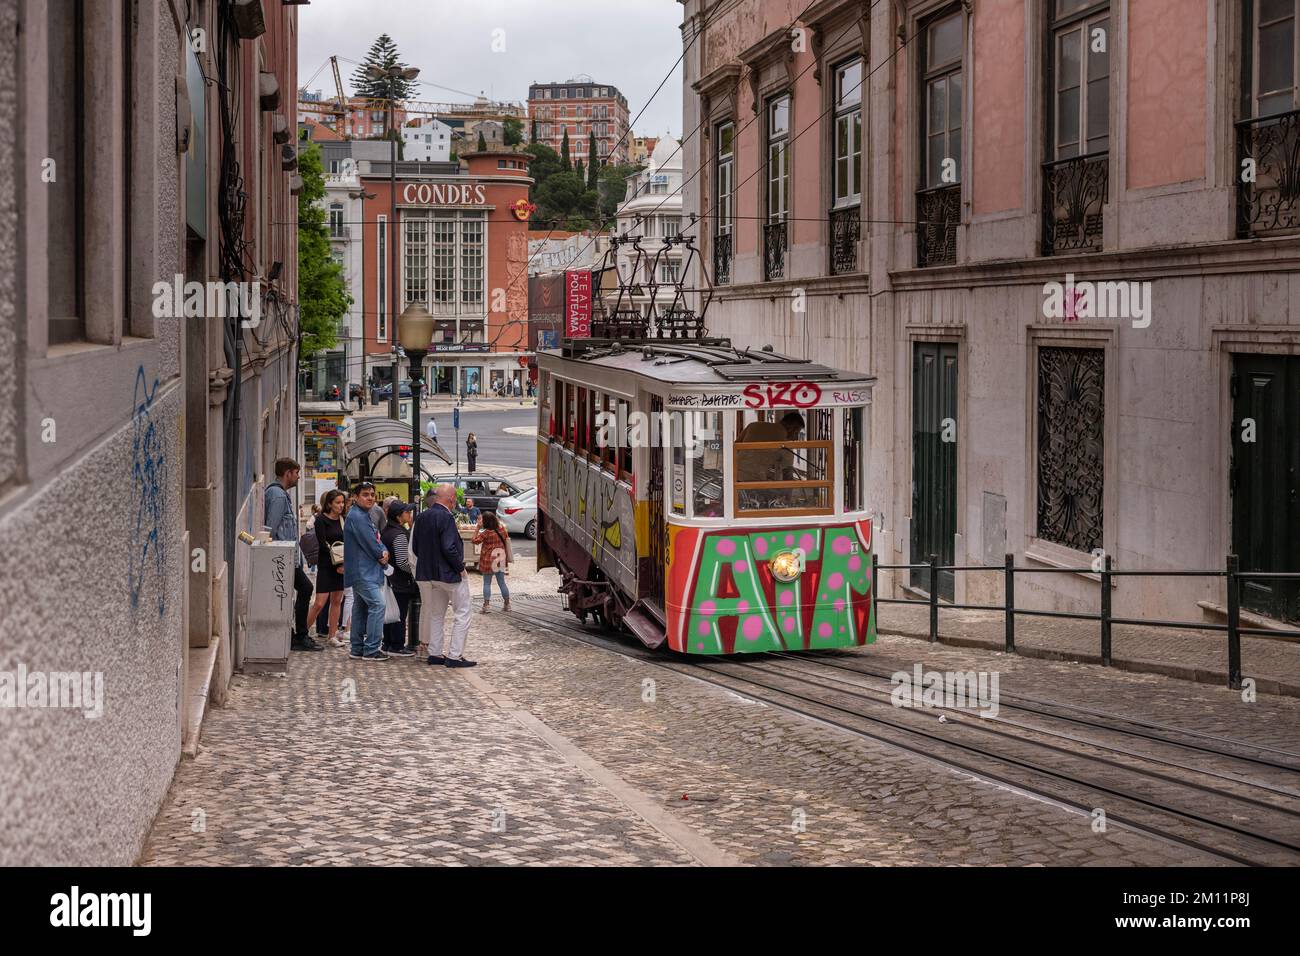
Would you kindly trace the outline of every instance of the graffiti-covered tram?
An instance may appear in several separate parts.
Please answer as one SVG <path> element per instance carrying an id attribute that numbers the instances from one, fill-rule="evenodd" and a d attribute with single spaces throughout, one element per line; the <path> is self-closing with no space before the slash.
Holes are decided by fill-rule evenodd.
<path id="1" fill-rule="evenodd" d="M 871 612 L 871 523 L 866 500 L 869 411 L 873 379 L 763 350 L 736 349 L 725 339 L 565 340 L 562 349 L 539 353 L 538 504 L 538 563 L 559 570 L 570 610 L 629 630 L 647 645 L 692 654 L 721 654 L 844 647 L 874 642 L 875 624 Z"/>

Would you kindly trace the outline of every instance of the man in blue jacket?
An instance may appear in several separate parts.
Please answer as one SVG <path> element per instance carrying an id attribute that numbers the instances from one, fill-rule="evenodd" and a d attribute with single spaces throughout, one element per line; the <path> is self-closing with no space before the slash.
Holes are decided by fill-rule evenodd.
<path id="1" fill-rule="evenodd" d="M 420 623 L 422 640 L 428 647 L 428 664 L 452 667 L 473 667 L 476 662 L 465 659 L 463 655 L 470 620 L 471 600 L 463 556 L 463 545 L 452 511 L 456 502 L 455 487 L 443 482 L 434 488 L 434 504 L 415 519 L 410 549 L 416 561 L 415 574 L 422 604 Z M 453 611 L 451 643 L 445 655 L 444 621 L 449 602 Z"/>
<path id="2" fill-rule="evenodd" d="M 385 619 L 384 566 L 389 562 L 388 554 L 370 517 L 370 509 L 375 505 L 376 491 L 372 483 L 364 481 L 356 486 L 356 499 L 347 516 L 344 528 L 344 585 L 353 589 L 354 600 L 351 630 L 351 658 L 355 660 L 385 661 L 389 658 L 380 647 Z"/>

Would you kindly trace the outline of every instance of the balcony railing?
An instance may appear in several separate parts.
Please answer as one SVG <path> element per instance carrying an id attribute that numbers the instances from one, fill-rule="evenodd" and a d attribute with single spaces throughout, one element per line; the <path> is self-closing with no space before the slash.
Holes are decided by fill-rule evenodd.
<path id="1" fill-rule="evenodd" d="M 332 226 L 329 231 L 329 238 L 332 240 L 346 240 L 351 238 L 350 233 L 350 226 L 345 225 L 339 226 Z"/>
<path id="2" fill-rule="evenodd" d="M 855 272 L 858 268 L 858 244 L 860 237 L 860 207 L 856 205 L 851 207 L 830 211 L 831 240 L 830 249 L 832 274 L 842 274 Z"/>
<path id="3" fill-rule="evenodd" d="M 1244 238 L 1274 235 L 1300 230 L 1300 110 L 1237 122 L 1238 164 L 1238 237 Z"/>
<path id="4" fill-rule="evenodd" d="M 732 234 L 728 232 L 714 235 L 713 258 L 714 285 L 728 284 L 731 280 L 732 252 Z"/>
<path id="5" fill-rule="evenodd" d="M 960 183 L 917 191 L 917 267 L 923 267 L 955 263 L 957 230 L 961 217 Z"/>
<path id="6" fill-rule="evenodd" d="M 1098 251 L 1102 249 L 1103 208 L 1108 199 L 1108 152 L 1100 152 L 1043 164 L 1044 201 L 1043 206 L 1043 255 L 1077 252 Z"/>
<path id="7" fill-rule="evenodd" d="M 763 228 L 764 240 L 764 276 L 767 281 L 784 278 L 787 243 L 787 223 L 783 220 L 765 224 Z"/>

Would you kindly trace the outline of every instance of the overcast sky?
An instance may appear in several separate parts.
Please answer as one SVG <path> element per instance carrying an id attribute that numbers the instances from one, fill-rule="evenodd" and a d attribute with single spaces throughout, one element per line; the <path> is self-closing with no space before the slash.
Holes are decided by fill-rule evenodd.
<path id="1" fill-rule="evenodd" d="M 352 61 L 361 61 L 375 38 L 386 32 L 393 38 L 404 61 L 421 69 L 420 98 L 461 103 L 469 98 L 434 85 L 506 101 L 526 101 L 530 82 L 562 81 L 581 74 L 619 88 L 627 100 L 636 135 L 682 135 L 682 99 L 680 58 L 682 5 L 675 0 L 314 0 L 300 8 L 299 83 L 330 95 L 334 88 L 327 57 L 336 54 L 347 93 L 351 94 Z M 505 53 L 492 52 L 494 30 L 504 30 Z M 661 90 L 654 92 L 672 66 L 672 74 Z"/>

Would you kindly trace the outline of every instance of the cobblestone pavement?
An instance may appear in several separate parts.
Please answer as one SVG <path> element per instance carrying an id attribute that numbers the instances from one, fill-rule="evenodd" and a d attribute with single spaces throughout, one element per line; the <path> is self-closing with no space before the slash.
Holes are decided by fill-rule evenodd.
<path id="1" fill-rule="evenodd" d="M 1114 826 L 1094 834 L 1090 817 L 746 699 L 674 672 L 572 641 L 498 612 L 475 616 L 468 651 L 482 666 L 461 672 L 428 667 L 419 659 L 365 665 L 348 660 L 344 651 L 294 655 L 288 678 L 238 677 L 228 707 L 210 712 L 197 759 L 183 763 L 141 858 L 144 864 L 673 864 L 742 862 L 752 864 L 1177 865 L 1215 862 L 1190 849 Z M 1300 702 L 1265 695 L 1248 705 L 1233 691 L 1160 677 L 919 642 L 887 635 L 876 645 L 852 653 L 900 670 L 919 660 L 935 669 L 998 669 L 1004 694 L 1028 694 L 1293 749 L 1300 724 Z M 510 578 L 517 609 L 554 611 L 555 573 L 515 569 Z"/>
<path id="2" fill-rule="evenodd" d="M 1224 632 L 1146 628 L 1116 625 L 1112 632 L 1112 659 L 1115 667 L 1226 686 L 1227 674 L 1227 638 Z M 1100 663 L 1100 627 L 1098 622 L 1039 617 L 1017 619 L 1016 646 L 1020 653 L 1070 657 Z M 1300 698 L 1300 642 L 1242 635 L 1242 676 L 1254 679 L 1258 690 Z M 939 620 L 940 641 L 997 649 L 1004 648 L 1005 615 L 999 611 L 941 610 Z M 928 607 L 882 604 L 880 608 L 880 630 L 928 640 Z"/>

